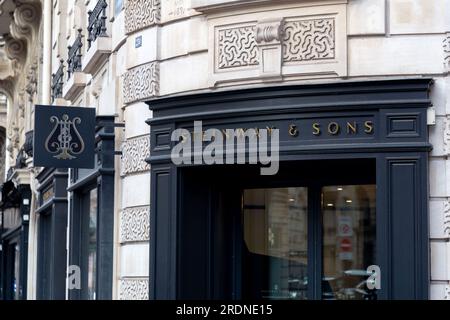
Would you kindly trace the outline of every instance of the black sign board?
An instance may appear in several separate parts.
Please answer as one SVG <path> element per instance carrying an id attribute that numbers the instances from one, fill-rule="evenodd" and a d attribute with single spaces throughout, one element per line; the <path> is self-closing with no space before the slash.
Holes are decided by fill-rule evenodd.
<path id="1" fill-rule="evenodd" d="M 38 105 L 35 108 L 34 152 L 34 166 L 62 168 L 94 168 L 95 164 L 95 109 L 91 108 L 78 107 L 44 106 Z"/>

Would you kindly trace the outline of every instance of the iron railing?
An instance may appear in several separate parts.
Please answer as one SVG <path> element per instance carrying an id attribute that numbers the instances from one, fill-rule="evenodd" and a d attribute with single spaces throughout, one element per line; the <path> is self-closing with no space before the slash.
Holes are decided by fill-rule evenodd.
<path id="1" fill-rule="evenodd" d="M 107 28 L 106 27 L 106 20 L 107 18 L 106 13 L 106 9 L 108 5 L 106 0 L 99 0 L 93 10 L 88 11 L 88 39 L 87 37 L 88 45 L 88 51 L 93 43 L 98 37 L 105 37 L 107 36 L 106 32 Z"/>
<path id="2" fill-rule="evenodd" d="M 81 71 L 82 65 L 82 54 L 81 50 L 83 45 L 82 42 L 82 29 L 78 29 L 78 34 L 73 44 L 73 45 L 68 47 L 68 58 L 67 62 L 68 66 L 67 71 L 68 79 L 70 79 L 73 73 L 76 72 Z"/>

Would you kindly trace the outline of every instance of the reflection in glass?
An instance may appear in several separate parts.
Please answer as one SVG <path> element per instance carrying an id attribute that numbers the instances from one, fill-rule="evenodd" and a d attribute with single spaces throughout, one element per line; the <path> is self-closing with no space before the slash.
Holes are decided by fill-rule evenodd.
<path id="1" fill-rule="evenodd" d="M 17 242 L 15 245 L 14 243 L 14 254 L 15 252 L 14 260 L 15 258 L 14 265 L 14 277 L 13 282 L 14 300 L 19 300 L 21 292 L 20 291 L 20 285 L 19 281 L 20 277 L 20 246 Z"/>
<path id="2" fill-rule="evenodd" d="M 322 293 L 323 299 L 343 299 L 348 300 L 373 299 L 375 293 L 368 289 L 366 283 L 368 275 L 366 269 L 371 265 L 375 264 L 376 222 L 376 185 L 353 185 L 351 186 L 327 186 L 322 189 L 323 233 L 323 278 Z"/>
<path id="3" fill-rule="evenodd" d="M 247 287 L 247 298 L 284 299 L 307 299 L 307 188 L 280 188 L 278 189 L 253 189 L 244 191 L 243 208 L 243 228 L 245 247 L 245 262 L 247 268 L 242 276 L 244 284 L 244 293 Z"/>
<path id="4" fill-rule="evenodd" d="M 97 240 L 97 189 L 90 190 L 89 223 L 89 230 L 88 237 L 89 235 L 88 244 L 88 299 L 92 300 L 96 300 L 96 262 Z"/>

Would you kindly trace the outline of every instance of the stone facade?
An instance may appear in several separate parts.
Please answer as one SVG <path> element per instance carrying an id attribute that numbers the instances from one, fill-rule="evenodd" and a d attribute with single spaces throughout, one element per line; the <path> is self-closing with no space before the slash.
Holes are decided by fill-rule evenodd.
<path id="1" fill-rule="evenodd" d="M 116 122 L 124 122 L 125 128 L 116 130 L 116 150 L 122 150 L 122 156 L 116 158 L 115 245 L 113 298 L 118 299 L 148 299 L 150 213 L 150 166 L 144 161 L 149 155 L 149 130 L 144 121 L 152 116 L 144 102 L 155 97 L 256 86 L 414 77 L 426 76 L 435 79 L 431 94 L 433 106 L 429 113 L 430 142 L 434 145 L 429 160 L 429 202 L 431 266 L 430 299 L 450 299 L 450 32 L 450 0 L 322 0 L 318 1 L 234 0 L 132 0 L 119 1 L 107 0 L 106 41 L 102 38 L 88 50 L 86 34 L 84 30 L 81 49 L 88 72 L 78 71 L 71 81 L 64 80 L 65 97 L 54 100 L 54 105 L 79 105 L 95 107 L 99 115 L 117 114 Z M 11 34 L 2 40 L 6 59 L 0 53 L 0 89 L 8 97 L 10 104 L 6 129 L 8 166 L 12 165 L 25 140 L 25 133 L 32 129 L 33 104 L 41 102 L 40 86 L 42 49 L 39 40 L 41 2 L 29 1 L 18 9 L 11 24 Z M 69 1 L 53 0 L 52 61 L 52 73 L 57 73 L 61 59 L 68 60 L 67 46 L 74 43 L 78 28 L 86 29 L 88 13 L 98 2 L 77 0 Z M 36 250 L 30 250 L 29 278 L 32 284 L 36 270 Z M 31 219 L 30 244 L 36 243 L 36 222 Z M 28 288 L 31 300 L 36 295 L 31 283 Z M 8 73 L 2 68 L 8 64 Z M 11 83 L 11 75 L 17 79 Z"/>

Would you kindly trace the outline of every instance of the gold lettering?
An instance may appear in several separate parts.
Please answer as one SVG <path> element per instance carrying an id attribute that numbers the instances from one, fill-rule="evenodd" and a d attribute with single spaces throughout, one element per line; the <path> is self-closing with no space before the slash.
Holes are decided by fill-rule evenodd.
<path id="1" fill-rule="evenodd" d="M 267 126 L 266 128 L 268 132 L 268 135 L 271 136 L 272 136 L 272 133 L 274 129 L 274 127 L 271 127 Z"/>
<path id="2" fill-rule="evenodd" d="M 356 134 L 357 132 L 357 123 L 354 121 L 353 123 L 347 122 L 347 133 L 350 134 Z"/>
<path id="3" fill-rule="evenodd" d="M 372 121 L 366 121 L 364 125 L 365 127 L 365 133 L 370 134 L 372 134 L 374 130 L 374 125 Z"/>
<path id="4" fill-rule="evenodd" d="M 224 135 L 227 140 L 231 137 L 230 136 L 226 129 L 223 129 L 221 130 L 223 135 Z"/>
<path id="5" fill-rule="evenodd" d="M 337 135 L 339 133 L 340 129 L 340 127 L 338 123 L 334 122 L 330 122 L 328 126 L 328 133 L 332 135 Z"/>
<path id="6" fill-rule="evenodd" d="M 188 138 L 189 137 L 185 134 L 182 134 L 181 137 L 181 141 L 183 144 L 187 142 Z"/>
<path id="7" fill-rule="evenodd" d="M 292 124 L 289 127 L 289 135 L 293 137 L 297 137 L 299 133 L 296 125 Z"/>
<path id="8" fill-rule="evenodd" d="M 255 130 L 257 138 L 260 138 L 260 131 L 259 130 L 261 129 L 258 128 L 253 129 Z"/>
<path id="9" fill-rule="evenodd" d="M 313 123 L 313 125 L 312 125 L 314 132 L 313 130 L 313 135 L 316 135 L 317 136 L 321 134 L 320 124 L 318 123 Z"/>

